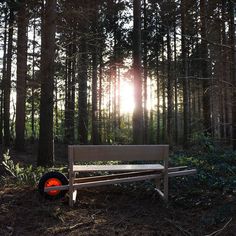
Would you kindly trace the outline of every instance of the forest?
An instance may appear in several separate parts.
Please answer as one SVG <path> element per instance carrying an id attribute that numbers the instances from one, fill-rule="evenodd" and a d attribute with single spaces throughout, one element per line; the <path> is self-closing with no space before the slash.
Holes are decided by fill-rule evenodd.
<path id="1" fill-rule="evenodd" d="M 142 1 L 108 1 L 95 1 L 60 1 L 56 2 L 30 1 L 6 1 L 1 4 L 1 93 L 0 142 L 7 148 L 14 146 L 17 151 L 25 151 L 26 141 L 39 142 L 38 164 L 51 164 L 54 160 L 53 141 L 68 144 L 128 144 L 144 144 L 167 143 L 171 145 L 181 145 L 186 149 L 199 136 L 209 137 L 221 143 L 232 145 L 236 149 L 235 106 L 235 32 L 234 5 L 233 1 Z"/>
<path id="2" fill-rule="evenodd" d="M 0 0 L 0 163 L 0 203 L 0 222 L 11 221 L 12 217 L 21 222 L 19 216 L 20 210 L 36 204 L 36 212 L 30 212 L 26 222 L 33 218 L 31 229 L 16 223 L 9 224 L 6 228 L 0 226 L 0 235 L 42 235 L 75 235 L 79 227 L 82 235 L 155 235 L 236 235 L 236 216 L 236 89 L 236 4 L 234 0 L 47 0 Z M 39 199 L 34 189 L 40 176 L 51 168 L 63 169 L 67 164 L 67 146 L 72 144 L 89 145 L 118 145 L 127 144 L 134 145 L 170 144 L 170 161 L 172 165 L 186 165 L 199 169 L 196 176 L 178 178 L 172 181 L 171 204 L 166 208 L 151 191 L 149 184 L 112 188 L 109 198 L 105 188 L 82 192 L 78 212 L 69 211 L 62 203 L 49 203 Z M 68 221 L 71 215 L 75 215 L 80 213 L 80 223 L 73 221 L 71 227 L 58 227 Z M 9 202 L 17 205 L 29 194 L 34 196 L 25 202 L 18 211 L 11 208 Z M 45 215 L 45 221 L 39 226 L 36 218 Z M 128 211 L 140 205 L 143 207 L 129 215 Z M 158 219 L 155 215 L 154 209 L 159 209 L 162 218 Z M 118 206 L 129 209 L 125 213 L 116 209 Z M 156 219 L 160 223 L 160 229 L 153 226 Z M 188 221 L 182 216 L 178 220 L 178 214 L 186 214 Z M 100 205 L 103 200 L 111 207 Z M 133 228 L 133 224 L 141 224 L 140 228 Z M 96 220 L 96 225 L 90 233 L 91 226 Z M 145 219 L 139 218 L 134 220 L 140 213 Z M 155 208 L 147 199 L 151 197 Z M 135 188 L 141 197 L 137 199 Z M 38 231 L 34 232 L 33 227 L 39 227 Z M 117 221 L 116 212 L 121 217 Z M 127 188 L 131 192 L 125 195 Z M 143 189 L 148 190 L 145 196 Z M 91 212 L 92 218 L 87 217 Z"/>

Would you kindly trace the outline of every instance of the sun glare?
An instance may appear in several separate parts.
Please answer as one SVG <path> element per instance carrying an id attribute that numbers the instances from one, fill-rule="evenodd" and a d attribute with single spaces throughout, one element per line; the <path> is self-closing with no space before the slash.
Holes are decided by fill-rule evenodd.
<path id="1" fill-rule="evenodd" d="M 120 89 L 120 106 L 121 112 L 122 114 L 127 113 L 133 113 L 134 107 L 134 92 L 133 83 L 131 81 L 123 80 L 125 79 L 121 80 Z"/>

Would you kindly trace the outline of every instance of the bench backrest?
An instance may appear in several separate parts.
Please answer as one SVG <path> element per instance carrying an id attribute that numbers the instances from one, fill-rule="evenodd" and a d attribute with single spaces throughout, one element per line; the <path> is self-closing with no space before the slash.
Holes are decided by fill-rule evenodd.
<path id="1" fill-rule="evenodd" d="M 163 160 L 168 161 L 169 149 L 169 145 L 70 145 L 68 148 L 70 162 L 81 161 L 125 161 L 148 160 L 156 160 L 158 161 Z"/>

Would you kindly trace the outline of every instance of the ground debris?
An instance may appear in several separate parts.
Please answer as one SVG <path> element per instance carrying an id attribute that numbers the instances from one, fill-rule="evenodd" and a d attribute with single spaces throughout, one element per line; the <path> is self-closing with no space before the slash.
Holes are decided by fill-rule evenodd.
<path id="1" fill-rule="evenodd" d="M 162 236 L 173 235 L 200 236 L 209 234 L 218 230 L 220 225 L 228 223 L 218 220 L 232 218 L 232 221 L 221 231 L 222 235 L 234 235 L 235 229 L 235 203 L 234 199 L 223 199 L 213 198 L 211 206 L 203 205 L 196 205 L 183 199 L 183 204 L 172 200 L 168 205 L 164 204 L 159 198 L 150 198 L 152 193 L 146 195 L 142 188 L 134 191 L 118 186 L 109 186 L 78 191 L 78 203 L 71 209 L 66 201 L 47 201 L 41 198 L 35 189 L 31 188 L 0 188 L 0 236 L 15 235 L 64 235 L 72 236 L 75 235 L 130 235 L 158 235 Z M 213 221 L 209 221 L 213 216 L 218 217 Z M 184 201 L 191 205 L 184 207 Z M 231 216 L 227 216 L 228 212 Z"/>
<path id="2" fill-rule="evenodd" d="M 94 223 L 93 221 L 88 221 L 90 222 L 81 222 L 74 225 L 61 227 L 52 227 L 47 230 L 47 232 L 56 235 L 54 234 L 64 233 L 70 231 L 72 231 L 78 228 L 88 226 Z"/>

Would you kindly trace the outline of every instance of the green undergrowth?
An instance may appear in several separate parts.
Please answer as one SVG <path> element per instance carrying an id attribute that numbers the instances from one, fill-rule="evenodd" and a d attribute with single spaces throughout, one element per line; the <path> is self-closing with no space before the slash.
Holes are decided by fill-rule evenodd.
<path id="1" fill-rule="evenodd" d="M 236 152 L 231 151 L 227 150 L 219 150 L 206 153 L 186 153 L 176 154 L 171 157 L 171 164 L 174 166 L 185 166 L 192 167 L 197 169 L 197 174 L 192 177 L 182 177 L 183 182 L 182 185 L 197 187 L 202 189 L 215 190 L 219 190 L 225 192 L 231 192 L 236 193 Z"/>
<path id="2" fill-rule="evenodd" d="M 197 174 L 192 176 L 175 177 L 170 179 L 171 188 L 176 190 L 180 189 L 187 190 L 192 193 L 204 190 L 212 191 L 217 190 L 223 192 L 236 193 L 236 153 L 228 150 L 216 150 L 214 149 L 208 152 L 196 151 L 180 152 L 173 154 L 170 158 L 170 166 L 186 166 L 197 169 Z M 13 162 L 8 153 L 6 153 L 1 164 L 4 167 L 6 175 L 0 176 L 0 181 L 5 184 L 9 183 L 19 185 L 25 185 L 36 186 L 41 176 L 46 172 L 54 170 L 66 173 L 67 169 L 64 167 L 51 168 L 35 167 L 31 165 L 25 166 Z M 143 185 L 151 189 L 152 185 L 146 182 Z M 135 187 L 137 183 L 130 184 Z M 114 165 L 118 163 L 110 163 Z"/>
<path id="3" fill-rule="evenodd" d="M 9 154 L 10 153 L 7 153 L 3 154 L 3 160 L 1 164 L 1 165 L 5 171 L 4 170 L 5 174 L 1 176 L 0 177 L 0 181 L 1 185 L 5 185 L 26 186 L 33 186 L 33 187 L 37 185 L 39 180 L 43 174 L 53 170 L 57 171 L 64 172 L 64 168 L 56 167 L 58 168 L 56 168 L 34 167 L 33 165 L 29 165 L 25 166 L 21 165 L 18 163 L 14 163 Z"/>

